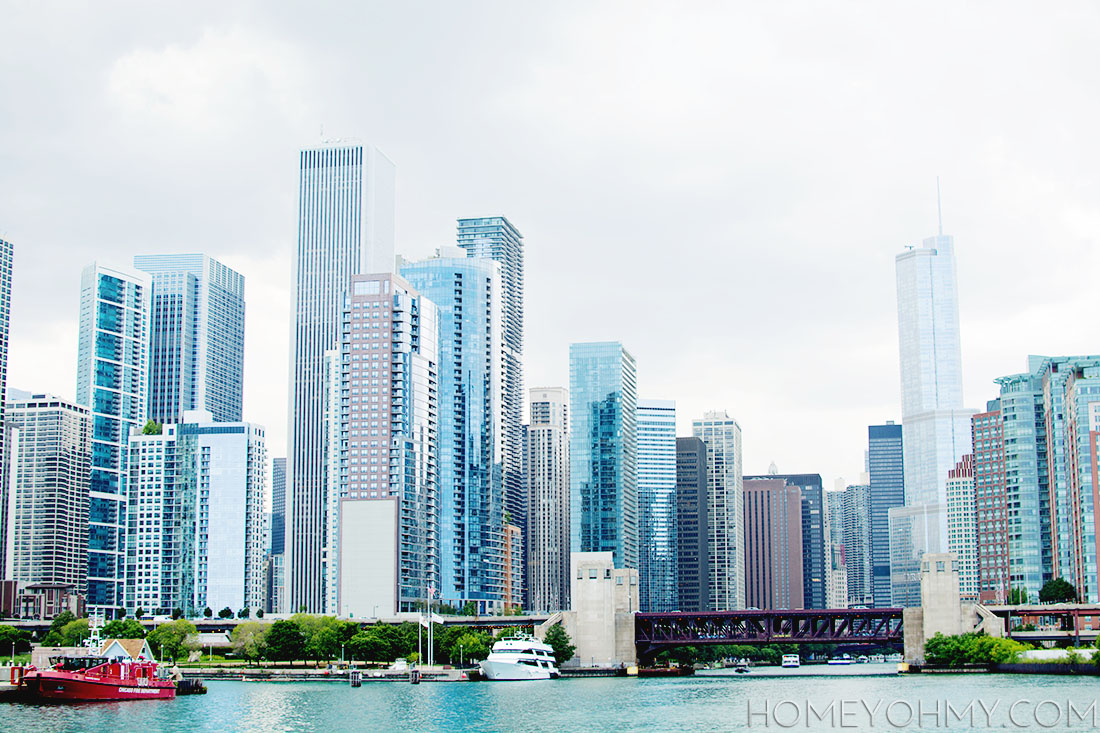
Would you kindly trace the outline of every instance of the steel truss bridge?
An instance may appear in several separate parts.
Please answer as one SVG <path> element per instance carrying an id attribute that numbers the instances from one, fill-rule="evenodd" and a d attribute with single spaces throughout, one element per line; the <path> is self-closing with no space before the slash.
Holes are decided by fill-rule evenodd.
<path id="1" fill-rule="evenodd" d="M 639 660 L 651 661 L 657 653 L 674 647 L 716 644 L 873 644 L 901 649 L 903 645 L 902 608 L 865 609 L 748 610 L 694 613 L 690 612 L 638 613 L 635 617 L 635 641 Z"/>

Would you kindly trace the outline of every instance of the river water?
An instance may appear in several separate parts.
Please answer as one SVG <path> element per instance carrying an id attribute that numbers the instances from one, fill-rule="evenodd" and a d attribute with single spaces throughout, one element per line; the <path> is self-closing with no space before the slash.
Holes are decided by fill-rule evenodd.
<path id="1" fill-rule="evenodd" d="M 250 731 L 270 733 L 281 731 L 567 731 L 642 730 L 651 731 L 832 730 L 857 731 L 916 730 L 1100 730 L 1100 684 L 1095 677 L 1064 677 L 1029 675 L 892 675 L 893 665 L 854 665 L 850 667 L 804 667 L 798 670 L 758 669 L 741 676 L 724 670 L 671 679 L 599 678 L 503 683 L 408 683 L 365 681 L 360 689 L 341 683 L 208 682 L 209 694 L 162 701 L 43 706 L 0 703 L 0 731 Z"/>

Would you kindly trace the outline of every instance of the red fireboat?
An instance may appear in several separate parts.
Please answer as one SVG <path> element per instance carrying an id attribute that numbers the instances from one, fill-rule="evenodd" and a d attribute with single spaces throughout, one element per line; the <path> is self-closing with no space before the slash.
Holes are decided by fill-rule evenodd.
<path id="1" fill-rule="evenodd" d="M 103 657 L 86 656 L 82 657 L 53 657 L 50 669 L 30 670 L 22 677 L 21 687 L 24 692 L 35 699 L 62 702 L 99 701 L 148 699 L 173 699 L 176 694 L 175 682 L 158 672 L 158 665 L 155 661 L 137 660 L 110 660 Z"/>

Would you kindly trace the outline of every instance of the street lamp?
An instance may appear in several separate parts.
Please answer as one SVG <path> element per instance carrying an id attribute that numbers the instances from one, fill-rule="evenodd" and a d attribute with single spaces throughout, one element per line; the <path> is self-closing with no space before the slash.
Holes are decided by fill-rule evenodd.
<path id="1" fill-rule="evenodd" d="M 460 654 L 460 667 L 464 666 L 463 663 L 463 647 L 461 643 L 459 644 Z"/>
<path id="2" fill-rule="evenodd" d="M 344 654 L 345 644 L 341 643 L 341 664 L 345 663 L 344 662 Z"/>

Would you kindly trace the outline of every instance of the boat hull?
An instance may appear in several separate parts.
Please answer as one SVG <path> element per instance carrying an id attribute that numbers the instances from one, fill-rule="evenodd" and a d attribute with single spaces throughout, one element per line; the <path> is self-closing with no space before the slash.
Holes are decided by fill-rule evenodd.
<path id="1" fill-rule="evenodd" d="M 173 699 L 176 692 L 174 685 L 160 683 L 155 680 L 153 684 L 139 685 L 137 680 L 116 681 L 91 679 L 80 675 L 67 675 L 46 673 L 27 675 L 23 684 L 27 693 L 37 699 L 57 702 L 110 701 L 148 699 Z"/>
<path id="2" fill-rule="evenodd" d="M 522 664 L 486 660 L 479 663 L 482 671 L 487 680 L 497 681 L 547 680 L 559 675 L 546 668 Z"/>

